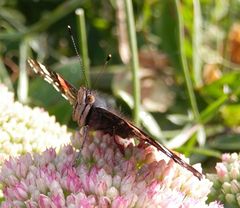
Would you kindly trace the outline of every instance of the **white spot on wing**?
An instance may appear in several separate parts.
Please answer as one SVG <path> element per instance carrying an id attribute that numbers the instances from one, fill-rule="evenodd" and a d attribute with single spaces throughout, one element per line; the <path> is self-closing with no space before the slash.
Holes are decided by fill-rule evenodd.
<path id="1" fill-rule="evenodd" d="M 46 67 L 42 64 L 38 62 L 39 65 L 41 69 L 46 75 L 50 76 L 50 74 Z"/>
<path id="2" fill-rule="evenodd" d="M 53 83 L 53 81 L 50 77 L 46 76 L 45 75 L 44 80 L 51 84 Z"/>
<path id="3" fill-rule="evenodd" d="M 60 91 L 59 87 L 54 84 L 53 83 L 53 87 L 58 91 Z"/>

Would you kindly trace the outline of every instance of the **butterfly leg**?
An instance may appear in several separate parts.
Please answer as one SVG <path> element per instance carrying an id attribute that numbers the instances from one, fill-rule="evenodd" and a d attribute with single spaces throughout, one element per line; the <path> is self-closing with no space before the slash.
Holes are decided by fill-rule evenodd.
<path id="1" fill-rule="evenodd" d="M 123 155 L 125 154 L 124 147 L 124 145 L 121 140 L 123 139 L 117 135 L 116 132 L 115 126 L 113 126 L 113 130 L 112 135 L 114 139 L 114 141 L 116 144 L 118 148 Z"/>
<path id="2" fill-rule="evenodd" d="M 84 146 L 86 140 L 89 132 L 89 128 L 87 125 L 82 127 L 83 132 L 82 136 L 83 140 L 81 146 L 79 150 L 79 152 L 77 156 L 73 165 L 73 166 L 77 166 L 81 161 L 81 156 L 82 150 Z"/>

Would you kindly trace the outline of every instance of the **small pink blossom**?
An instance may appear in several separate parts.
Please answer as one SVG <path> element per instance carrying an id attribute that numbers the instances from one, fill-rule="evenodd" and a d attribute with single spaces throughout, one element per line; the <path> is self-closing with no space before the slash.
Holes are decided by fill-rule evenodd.
<path id="1" fill-rule="evenodd" d="M 40 194 L 38 200 L 38 204 L 40 208 L 51 208 L 52 206 L 52 202 L 50 198 L 49 197 L 42 194 Z"/>
<path id="2" fill-rule="evenodd" d="M 28 191 L 27 185 L 23 182 L 18 182 L 20 183 L 16 183 L 13 187 L 13 192 L 15 196 L 16 199 L 20 201 L 23 201 L 28 198 L 28 195 L 27 191 Z"/>
<path id="3" fill-rule="evenodd" d="M 227 176 L 228 172 L 227 167 L 222 163 L 217 163 L 216 168 L 218 175 L 219 178 L 223 180 L 224 180 L 224 177 L 225 179 L 228 175 Z"/>
<path id="4" fill-rule="evenodd" d="M 129 203 L 128 205 L 129 202 L 126 197 L 122 196 L 118 196 L 113 200 L 112 204 L 112 208 L 124 208 L 128 207 Z"/>

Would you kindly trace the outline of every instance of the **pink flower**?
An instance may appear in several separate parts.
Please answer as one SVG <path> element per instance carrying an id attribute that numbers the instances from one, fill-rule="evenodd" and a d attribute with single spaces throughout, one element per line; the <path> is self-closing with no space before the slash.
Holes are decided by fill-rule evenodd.
<path id="1" fill-rule="evenodd" d="M 217 163 L 215 169 L 216 167 L 216 174 L 208 174 L 207 176 L 213 183 L 213 184 L 212 190 L 209 196 L 211 200 L 219 200 L 225 204 L 230 206 L 233 207 L 239 207 L 240 205 L 240 200 L 239 196 L 240 190 L 240 155 L 236 153 L 228 154 L 226 153 L 222 155 L 222 162 Z"/>
<path id="2" fill-rule="evenodd" d="M 217 163 L 216 166 L 216 168 L 219 179 L 224 180 L 224 178 L 228 177 L 228 171 L 226 166 L 222 163 Z"/>
<path id="3" fill-rule="evenodd" d="M 14 206 L 39 207 L 84 207 L 88 208 L 97 207 L 116 207 L 120 208 L 133 207 L 163 207 L 170 208 L 174 207 L 185 208 L 183 207 L 219 208 L 223 206 L 215 202 L 209 204 L 205 203 L 212 184 L 207 178 L 200 181 L 189 172 L 177 164 L 167 158 L 153 147 L 147 145 L 143 147 L 134 146 L 131 142 L 125 149 L 125 154 L 121 153 L 111 136 L 98 132 L 93 136 L 85 138 L 84 145 L 80 152 L 71 145 L 63 146 L 57 154 L 53 148 L 48 149 L 41 154 L 34 153 L 33 156 L 27 154 L 18 158 L 11 158 L 3 164 L 0 174 L 0 182 L 3 188 L 4 198 L 1 207 L 8 207 Z M 78 132 L 71 141 L 77 147 L 81 146 L 83 139 Z M 194 166 L 200 170 L 200 166 Z M 235 189 L 238 187 L 234 184 Z"/>

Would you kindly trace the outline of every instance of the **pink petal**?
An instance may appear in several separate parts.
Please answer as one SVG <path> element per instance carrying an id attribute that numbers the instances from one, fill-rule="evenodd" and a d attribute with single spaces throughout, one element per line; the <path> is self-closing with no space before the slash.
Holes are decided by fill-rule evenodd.
<path id="1" fill-rule="evenodd" d="M 52 204 L 50 198 L 42 194 L 40 194 L 38 201 L 39 208 L 52 208 Z"/>

